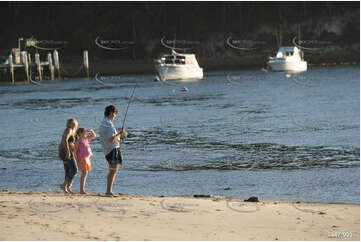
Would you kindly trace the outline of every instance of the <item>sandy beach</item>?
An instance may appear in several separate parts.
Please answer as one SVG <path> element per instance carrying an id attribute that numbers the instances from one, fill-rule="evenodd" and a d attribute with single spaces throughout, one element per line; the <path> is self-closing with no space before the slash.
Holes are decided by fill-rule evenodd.
<path id="1" fill-rule="evenodd" d="M 360 208 L 358 204 L 328 204 L 276 201 L 245 202 L 239 199 L 223 198 L 165 197 L 122 195 L 115 198 L 104 197 L 100 195 L 66 195 L 54 192 L 49 193 L 0 191 L 0 225 L 1 229 L 0 240 L 360 240 Z"/>

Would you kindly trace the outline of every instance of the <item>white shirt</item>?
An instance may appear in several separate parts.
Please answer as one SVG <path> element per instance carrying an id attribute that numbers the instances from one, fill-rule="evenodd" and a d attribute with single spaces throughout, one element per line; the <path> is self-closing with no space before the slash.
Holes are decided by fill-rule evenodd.
<path id="1" fill-rule="evenodd" d="M 104 155 L 108 155 L 112 150 L 116 148 L 120 148 L 120 141 L 119 139 L 113 142 L 109 142 L 109 139 L 115 136 L 117 133 L 116 129 L 113 123 L 106 117 L 105 116 L 102 122 L 99 127 L 100 141 L 103 151 Z"/>

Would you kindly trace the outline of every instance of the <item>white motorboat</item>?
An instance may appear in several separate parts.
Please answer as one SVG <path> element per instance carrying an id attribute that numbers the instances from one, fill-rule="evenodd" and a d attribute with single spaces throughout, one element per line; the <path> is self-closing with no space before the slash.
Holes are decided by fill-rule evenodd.
<path id="1" fill-rule="evenodd" d="M 307 63 L 303 58 L 303 51 L 302 51 L 298 48 L 294 46 L 282 46 L 278 51 L 276 57 L 270 57 L 268 63 L 269 66 L 272 71 L 287 71 L 298 72 L 307 71 Z"/>
<path id="2" fill-rule="evenodd" d="M 199 65 L 195 56 L 195 54 L 183 54 L 175 52 L 173 49 L 171 55 L 164 55 L 159 59 L 155 59 L 155 67 L 158 73 L 159 77 L 163 80 L 191 79 L 203 79 L 203 69 Z"/>

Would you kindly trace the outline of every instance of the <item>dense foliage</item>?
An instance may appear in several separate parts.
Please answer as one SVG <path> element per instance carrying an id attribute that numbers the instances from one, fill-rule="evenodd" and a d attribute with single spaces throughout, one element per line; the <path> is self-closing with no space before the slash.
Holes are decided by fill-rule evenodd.
<path id="1" fill-rule="evenodd" d="M 102 55 L 106 51 L 96 46 L 94 41 L 99 35 L 103 39 L 109 40 L 130 41 L 122 45 L 127 45 L 131 48 L 116 54 L 124 58 L 152 58 L 166 49 L 160 45 L 160 40 L 164 35 L 168 39 L 176 38 L 181 40 L 198 41 L 198 44 L 192 46 L 198 55 L 205 57 L 223 54 L 227 48 L 225 41 L 228 36 L 240 39 L 262 40 L 271 48 L 275 48 L 280 41 L 284 44 L 290 43 L 292 37 L 296 35 L 299 25 L 303 38 L 322 39 L 330 40 L 340 45 L 351 45 L 359 42 L 359 2 L 221 2 L 123 2 L 0 2 L 0 46 L 2 52 L 7 52 L 12 47 L 16 47 L 18 37 L 27 38 L 33 36 L 39 40 L 68 41 L 62 47 L 64 52 L 72 52 L 87 49 Z M 114 42 L 107 46 L 116 47 L 118 43 Z"/>

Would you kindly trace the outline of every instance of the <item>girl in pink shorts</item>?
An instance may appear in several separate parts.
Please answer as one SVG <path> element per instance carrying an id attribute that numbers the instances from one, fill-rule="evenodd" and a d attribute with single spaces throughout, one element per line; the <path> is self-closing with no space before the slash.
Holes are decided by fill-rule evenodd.
<path id="1" fill-rule="evenodd" d="M 89 141 L 94 139 L 96 136 L 95 132 L 92 129 L 88 130 L 85 128 L 78 128 L 77 132 L 76 133 L 76 141 L 75 145 L 76 151 L 76 161 L 77 159 L 78 170 L 82 172 L 80 180 L 80 193 L 82 194 L 86 194 L 85 190 L 85 184 L 88 172 L 91 171 L 91 167 L 90 158 L 93 154 L 89 144 Z M 88 132 L 90 133 L 88 136 Z"/>

